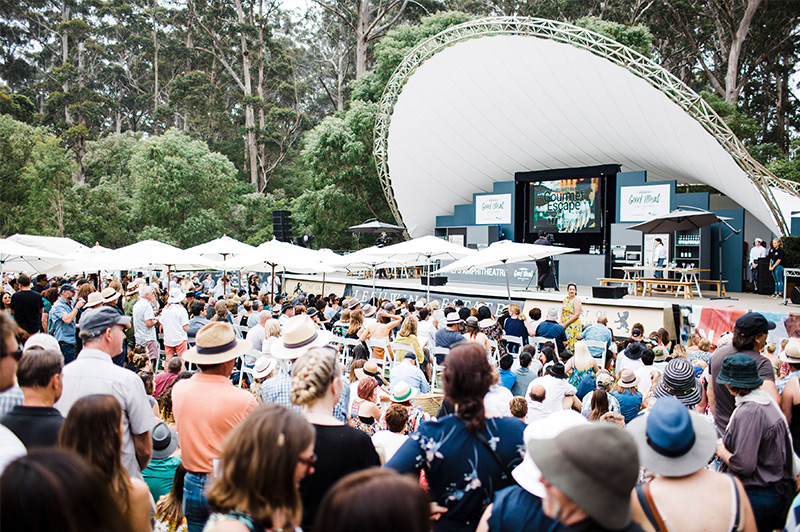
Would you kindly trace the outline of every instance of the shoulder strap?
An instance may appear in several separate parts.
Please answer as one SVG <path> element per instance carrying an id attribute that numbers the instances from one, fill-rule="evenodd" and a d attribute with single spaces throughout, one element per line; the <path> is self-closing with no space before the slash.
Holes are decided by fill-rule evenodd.
<path id="1" fill-rule="evenodd" d="M 648 520 L 657 532 L 669 532 L 651 496 L 649 483 L 641 483 L 636 486 L 637 497 L 642 508 Z"/>
<path id="2" fill-rule="evenodd" d="M 734 477 L 732 474 L 728 473 L 728 475 L 733 487 L 734 497 L 734 520 L 731 532 L 739 532 L 741 525 L 741 506 L 739 490 Z"/>
<path id="3" fill-rule="evenodd" d="M 491 454 L 495 460 L 501 467 L 508 480 L 516 485 L 516 480 L 511 473 L 506 463 L 502 459 L 499 455 L 491 446 L 483 434 L 478 432 L 474 434 L 478 440 Z"/>

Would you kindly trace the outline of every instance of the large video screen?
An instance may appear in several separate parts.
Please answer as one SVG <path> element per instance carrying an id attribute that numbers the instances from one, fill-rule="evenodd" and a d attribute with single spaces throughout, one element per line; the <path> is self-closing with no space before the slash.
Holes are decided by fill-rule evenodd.
<path id="1" fill-rule="evenodd" d="M 601 200 L 599 192 L 600 177 L 570 179 L 534 182 L 530 183 L 530 225 L 532 229 L 561 233 L 601 232 Z"/>

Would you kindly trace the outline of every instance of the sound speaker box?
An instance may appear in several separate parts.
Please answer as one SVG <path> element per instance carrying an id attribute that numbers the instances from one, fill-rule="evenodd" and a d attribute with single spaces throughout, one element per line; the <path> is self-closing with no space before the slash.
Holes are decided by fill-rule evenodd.
<path id="1" fill-rule="evenodd" d="M 443 286 L 447 283 L 448 279 L 446 276 L 436 276 L 430 278 L 430 286 Z M 428 285 L 428 277 L 424 275 L 421 279 L 422 285 Z"/>
<path id="2" fill-rule="evenodd" d="M 597 286 L 593 286 L 592 289 L 592 296 L 595 298 L 612 299 L 616 299 L 623 298 L 628 292 L 626 287 Z"/>
<path id="3" fill-rule="evenodd" d="M 792 290 L 790 295 L 791 301 L 794 304 L 800 304 L 800 286 L 795 286 Z"/>
<path id="4" fill-rule="evenodd" d="M 765 257 L 759 259 L 757 266 L 758 277 L 757 290 L 759 294 L 766 295 L 770 295 L 774 293 L 775 285 L 772 273 L 769 269 L 769 259 Z"/>

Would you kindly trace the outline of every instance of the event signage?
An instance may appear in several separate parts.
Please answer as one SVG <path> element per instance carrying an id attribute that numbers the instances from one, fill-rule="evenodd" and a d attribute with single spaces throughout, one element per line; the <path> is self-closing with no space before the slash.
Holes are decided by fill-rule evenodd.
<path id="1" fill-rule="evenodd" d="M 496 224 L 508 224 L 512 223 L 511 216 L 511 210 L 512 198 L 511 194 L 488 194 L 484 195 L 475 195 L 475 221 L 476 225 Z"/>
<path id="2" fill-rule="evenodd" d="M 620 201 L 619 210 L 620 222 L 640 222 L 649 220 L 657 216 L 666 214 L 670 212 L 670 192 L 671 188 L 669 184 L 657 185 L 625 186 L 620 187 Z"/>

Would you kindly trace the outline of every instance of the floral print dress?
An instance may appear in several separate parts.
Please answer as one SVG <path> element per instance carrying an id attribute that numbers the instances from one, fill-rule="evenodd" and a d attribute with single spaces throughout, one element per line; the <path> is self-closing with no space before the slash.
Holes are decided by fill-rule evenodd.
<path id="1" fill-rule="evenodd" d="M 418 431 L 412 434 L 385 466 L 401 473 L 417 473 L 424 470 L 430 494 L 435 502 L 447 508 L 447 512 L 434 525 L 435 532 L 474 531 L 485 508 L 493 499 L 494 493 L 514 483 L 513 479 L 507 479 L 501 466 L 486 446 L 467 430 L 465 421 L 455 415 L 447 415 L 438 420 L 423 423 Z M 483 434 L 490 446 L 511 470 L 522 457 L 524 423 L 517 418 L 488 418 Z"/>
<path id="2" fill-rule="evenodd" d="M 575 344 L 582 331 L 580 317 L 564 329 L 567 337 L 567 348 L 574 353 Z M 564 323 L 576 314 L 575 302 L 568 297 L 564 299 L 561 314 L 561 322 Z"/>

